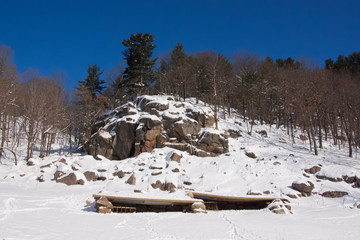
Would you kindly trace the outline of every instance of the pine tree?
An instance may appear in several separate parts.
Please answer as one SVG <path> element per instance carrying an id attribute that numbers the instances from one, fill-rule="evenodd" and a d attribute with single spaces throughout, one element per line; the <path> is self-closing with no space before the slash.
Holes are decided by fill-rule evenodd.
<path id="1" fill-rule="evenodd" d="M 80 87 L 77 89 L 80 90 L 81 86 L 85 86 L 89 91 L 92 97 L 95 98 L 97 94 L 101 94 L 105 87 L 102 85 L 106 83 L 104 80 L 100 80 L 100 77 L 103 72 L 104 71 L 100 71 L 100 67 L 95 64 L 91 66 L 89 63 L 87 71 L 88 75 L 82 82 L 80 79 L 79 84 L 80 82 Z"/>
<path id="2" fill-rule="evenodd" d="M 188 82 L 190 79 L 191 72 L 190 69 L 189 59 L 187 55 L 184 50 L 183 44 L 179 43 L 174 47 L 174 48 L 171 53 L 171 71 L 172 79 L 177 86 L 176 88 L 176 92 L 178 96 L 182 95 L 184 101 L 187 95 Z"/>
<path id="3" fill-rule="evenodd" d="M 140 33 L 136 34 L 131 34 L 130 38 L 123 41 L 122 43 L 127 49 L 123 53 L 127 62 L 128 67 L 124 70 L 124 80 L 122 84 L 125 89 L 127 93 L 131 97 L 138 94 L 142 94 L 143 89 L 148 86 L 153 82 L 153 67 L 157 59 L 151 59 L 153 54 L 153 49 L 157 46 L 153 44 L 155 39 L 151 34 L 147 33 L 144 34 Z"/>

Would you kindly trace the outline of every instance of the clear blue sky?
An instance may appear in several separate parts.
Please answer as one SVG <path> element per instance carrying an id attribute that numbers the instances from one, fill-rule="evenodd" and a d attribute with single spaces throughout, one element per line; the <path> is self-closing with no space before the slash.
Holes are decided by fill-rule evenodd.
<path id="1" fill-rule="evenodd" d="M 156 44 L 155 57 L 169 52 L 178 42 L 182 42 L 188 53 L 209 50 L 215 50 L 230 57 L 236 51 L 247 50 L 251 53 L 257 53 L 274 58 L 287 57 L 299 58 L 305 56 L 321 64 L 329 57 L 335 58 L 340 54 L 347 55 L 355 51 L 360 51 L 360 0 L 316 0 L 260 1 L 210 0 L 206 1 L 188 0 L 154 0 L 120 1 L 100 0 L 0 0 L 0 45 L 4 44 L 10 46 L 15 53 L 14 60 L 20 72 L 24 72 L 29 68 L 38 69 L 42 75 L 48 75 L 54 71 L 65 71 L 69 80 L 66 84 L 67 90 L 77 86 L 77 81 L 85 77 L 88 64 L 98 64 L 103 70 L 108 70 L 123 59 L 121 40 L 128 38 L 131 33 L 148 32 L 154 35 Z"/>

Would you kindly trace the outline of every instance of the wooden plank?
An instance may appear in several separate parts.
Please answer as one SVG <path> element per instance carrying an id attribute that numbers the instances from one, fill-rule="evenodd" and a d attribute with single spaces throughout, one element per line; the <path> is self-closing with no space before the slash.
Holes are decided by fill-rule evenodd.
<path id="1" fill-rule="evenodd" d="M 102 197 L 106 197 L 110 202 L 125 203 L 131 204 L 152 205 L 187 205 L 192 204 L 196 202 L 203 202 L 203 200 L 199 199 L 190 200 L 183 199 L 185 200 L 179 199 L 162 199 L 146 198 L 126 197 L 114 196 L 100 195 L 94 194 L 93 196 L 96 200 Z"/>
<path id="2" fill-rule="evenodd" d="M 283 198 L 277 197 L 270 197 L 250 196 L 243 197 L 235 196 L 229 196 L 213 194 L 206 193 L 192 192 L 192 193 L 195 199 L 196 198 L 201 199 L 207 201 L 215 201 L 234 202 L 259 202 L 270 201 L 270 202 L 275 200 L 278 199 L 285 201 L 289 201 L 288 200 Z"/>

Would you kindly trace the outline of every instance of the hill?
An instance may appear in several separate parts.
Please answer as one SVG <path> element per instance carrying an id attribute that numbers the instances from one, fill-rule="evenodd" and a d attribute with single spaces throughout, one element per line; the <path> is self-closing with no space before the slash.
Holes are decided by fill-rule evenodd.
<path id="1" fill-rule="evenodd" d="M 111 239 L 122 237 L 128 239 L 148 238 L 153 239 L 305 239 L 334 239 L 357 236 L 360 232 L 356 224 L 360 219 L 360 160 L 347 157 L 346 149 L 325 142 L 318 156 L 312 154 L 306 142 L 300 139 L 302 132 L 295 130 L 295 144 L 284 129 L 255 122 L 252 134 L 248 134 L 250 124 L 235 114 L 219 119 L 219 129 L 196 123 L 189 113 L 204 113 L 210 120 L 212 115 L 211 108 L 203 103 L 196 104 L 193 99 L 183 102 L 178 102 L 168 96 L 146 96 L 105 114 L 97 123 L 89 143 L 100 145 L 95 156 L 77 153 L 61 155 L 56 153 L 44 158 L 34 158 L 27 162 L 21 160 L 16 167 L 10 156 L 0 164 L 0 222 L 0 237 L 6 239 L 63 239 L 67 237 L 73 239 L 95 239 L 99 236 Z M 260 195 L 270 197 L 289 198 L 291 209 L 286 215 L 275 215 L 269 208 L 257 210 L 244 210 L 210 211 L 206 214 L 160 213 L 116 214 L 100 215 L 95 212 L 92 194 L 104 194 L 130 197 L 180 199 L 188 199 L 187 191 L 236 196 Z M 130 157 L 115 159 L 114 151 L 99 142 L 118 137 L 115 126 L 122 126 L 123 122 L 131 123 L 134 130 L 133 146 L 138 143 L 139 151 L 129 151 Z M 161 148 L 157 147 L 158 141 L 150 148 L 146 142 L 149 138 L 141 138 L 154 128 L 145 127 L 149 120 L 161 122 L 158 135 L 164 135 Z M 221 153 L 200 143 L 207 132 L 224 139 Z M 187 123 L 193 126 L 191 133 L 179 130 L 190 129 L 178 123 L 179 131 L 171 132 L 164 122 L 168 118 Z M 166 109 L 155 111 L 151 109 L 161 105 L 169 105 Z M 125 109 L 136 114 L 121 115 Z M 104 148 L 107 157 L 100 155 Z"/>

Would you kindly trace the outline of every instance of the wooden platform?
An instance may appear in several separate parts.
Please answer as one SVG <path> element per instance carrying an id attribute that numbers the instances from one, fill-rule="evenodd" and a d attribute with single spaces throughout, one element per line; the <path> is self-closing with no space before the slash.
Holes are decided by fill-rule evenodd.
<path id="1" fill-rule="evenodd" d="M 185 200 L 179 199 L 162 199 L 146 198 L 126 197 L 114 196 L 102 195 L 98 195 L 94 194 L 93 196 L 96 200 L 100 198 L 101 197 L 106 197 L 111 203 L 130 204 L 151 205 L 190 205 L 196 202 L 203 202 L 203 200 L 199 199 L 188 199 L 190 200 L 183 199 Z"/>
<path id="2" fill-rule="evenodd" d="M 207 210 L 234 210 L 257 209 L 266 208 L 273 200 L 289 201 L 283 198 L 275 197 L 251 196 L 240 197 L 236 196 L 217 195 L 215 194 L 192 192 L 194 199 L 162 199 L 148 198 L 126 197 L 117 196 L 99 195 L 94 194 L 93 197 L 97 200 L 104 196 L 113 205 L 112 212 L 128 213 L 129 212 L 155 212 L 176 211 L 189 212 L 193 203 L 198 202 L 203 202 L 205 205 Z"/>

